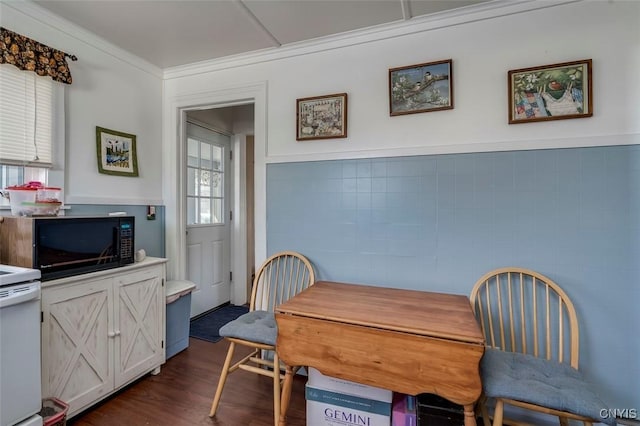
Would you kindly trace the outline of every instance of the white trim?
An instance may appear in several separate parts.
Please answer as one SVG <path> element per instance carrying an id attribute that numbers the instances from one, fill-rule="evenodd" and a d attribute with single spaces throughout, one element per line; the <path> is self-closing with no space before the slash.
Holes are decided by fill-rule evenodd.
<path id="1" fill-rule="evenodd" d="M 265 158 L 266 163 L 279 163 L 313 161 L 370 158 L 393 157 L 446 154 L 511 151 L 543 149 L 555 149 L 623 145 L 640 145 L 640 134 L 628 134 L 585 136 L 570 138 L 562 138 L 478 143 L 448 144 L 428 146 L 402 147 L 378 149 L 370 149 L 355 151 L 328 152 L 282 155 L 270 155 Z"/>
<path id="2" fill-rule="evenodd" d="M 109 42 L 95 34 L 57 15 L 29 0 L 15 1 L 6 1 L 0 0 L 4 6 L 10 7 L 17 11 L 29 16 L 43 24 L 55 29 L 94 48 L 125 62 L 132 66 L 159 78 L 163 78 L 163 73 L 162 69 L 148 62 Z M 58 46 L 61 50 L 65 50 L 63 46 Z"/>
<path id="3" fill-rule="evenodd" d="M 206 73 L 309 54 L 388 39 L 442 28 L 540 9 L 558 6 L 584 0 L 562 0 L 552 1 L 520 0 L 494 0 L 455 10 L 442 12 L 402 21 L 374 26 L 359 30 L 348 31 L 342 33 L 284 45 L 226 57 L 198 62 L 164 69 L 164 80 Z"/>
<path id="4" fill-rule="evenodd" d="M 235 184 L 232 191 L 234 217 L 231 223 L 231 241 L 232 259 L 231 266 L 233 273 L 233 289 L 231 295 L 231 303 L 238 305 L 248 302 L 248 294 L 246 282 L 247 272 L 247 239 L 246 206 L 246 175 L 244 166 L 246 163 L 246 135 L 240 134 L 232 137 L 232 148 L 234 153 L 231 167 Z"/>
<path id="5" fill-rule="evenodd" d="M 196 109 L 206 109 L 253 103 L 255 111 L 254 117 L 255 129 L 254 135 L 255 147 L 255 221 L 255 254 L 256 262 L 262 262 L 266 257 L 266 167 L 267 109 L 267 81 L 225 88 L 219 90 L 181 95 L 168 99 L 164 106 L 163 119 L 163 196 L 166 208 L 166 217 L 165 226 L 166 230 L 165 251 L 168 259 L 167 272 L 168 279 L 184 279 L 186 275 L 186 229 L 184 217 L 184 197 L 182 197 L 184 185 L 184 165 L 181 160 L 184 148 L 180 142 L 185 138 L 185 130 L 182 125 L 186 120 L 186 111 Z M 234 297 L 238 297 L 242 289 L 234 289 Z M 235 241 L 234 250 L 239 250 L 239 244 Z M 237 233 L 232 238 L 239 238 Z M 243 254 L 238 252 L 238 257 Z"/>

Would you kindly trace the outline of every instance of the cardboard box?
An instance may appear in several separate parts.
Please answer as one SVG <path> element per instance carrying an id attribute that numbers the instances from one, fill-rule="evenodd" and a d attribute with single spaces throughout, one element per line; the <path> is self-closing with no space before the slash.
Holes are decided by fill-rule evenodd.
<path id="1" fill-rule="evenodd" d="M 389 426 L 391 417 L 391 403 L 335 392 L 330 390 L 313 388 L 307 384 L 306 389 L 306 406 L 307 426 Z"/>
<path id="2" fill-rule="evenodd" d="M 416 399 L 415 396 L 398 393 L 394 393 L 393 396 L 392 421 L 392 426 L 417 426 Z"/>
<path id="3" fill-rule="evenodd" d="M 346 394 L 384 402 L 391 404 L 393 396 L 393 392 L 389 390 L 366 385 L 333 377 L 324 375 L 314 368 L 309 368 L 307 385 L 312 388 L 329 390 L 338 393 Z"/>

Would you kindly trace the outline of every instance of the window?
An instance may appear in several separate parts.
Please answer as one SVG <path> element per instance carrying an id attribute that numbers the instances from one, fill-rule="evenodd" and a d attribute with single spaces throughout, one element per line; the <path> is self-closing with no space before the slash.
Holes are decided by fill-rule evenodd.
<path id="1" fill-rule="evenodd" d="M 50 181 L 49 170 L 53 168 L 60 170 L 64 156 L 64 139 L 61 125 L 64 121 L 63 95 L 64 91 L 62 84 L 54 82 L 51 78 L 38 76 L 34 72 L 22 71 L 11 65 L 0 65 L 0 189 L 32 181 L 39 181 L 49 185 L 62 186 L 62 173 L 54 173 L 57 182 Z M 54 152 L 54 140 L 60 138 L 62 146 Z M 7 199 L 2 199 L 0 205 L 8 205 Z"/>
<path id="2" fill-rule="evenodd" d="M 206 224 L 224 224 L 224 201 L 225 173 L 224 167 L 225 149 L 225 140 L 228 145 L 229 137 L 189 123 L 188 127 L 187 150 L 187 225 Z"/>

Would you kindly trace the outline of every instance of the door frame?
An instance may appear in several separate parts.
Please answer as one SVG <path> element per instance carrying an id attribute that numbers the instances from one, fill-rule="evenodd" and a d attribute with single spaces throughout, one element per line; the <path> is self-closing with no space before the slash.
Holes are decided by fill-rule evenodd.
<path id="1" fill-rule="evenodd" d="M 167 279 L 186 279 L 186 214 L 185 189 L 186 169 L 184 160 L 186 153 L 185 145 L 186 137 L 186 113 L 190 110 L 221 108 L 249 104 L 254 104 L 255 178 L 254 182 L 255 240 L 255 258 L 257 265 L 266 258 L 266 88 L 266 81 L 208 92 L 177 96 L 169 100 L 165 105 L 163 148 L 163 196 L 166 207 L 166 230 L 165 251 L 167 255 Z M 232 282 L 231 303 L 236 304 L 246 303 L 248 299 L 247 285 L 242 284 L 246 275 L 246 181 L 243 177 L 244 165 L 240 159 L 244 157 L 238 147 L 244 146 L 244 139 L 235 136 L 232 141 L 233 148 L 236 152 L 232 165 L 235 183 L 233 191 L 234 217 L 231 232 L 231 267 L 235 278 Z"/>

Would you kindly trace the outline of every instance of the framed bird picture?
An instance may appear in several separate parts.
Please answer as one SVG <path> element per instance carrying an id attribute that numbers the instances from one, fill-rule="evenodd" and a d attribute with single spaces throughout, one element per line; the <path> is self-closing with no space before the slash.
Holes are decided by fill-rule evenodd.
<path id="1" fill-rule="evenodd" d="M 135 135 L 96 126 L 96 141 L 98 169 L 99 173 L 113 175 L 136 177 L 138 176 L 138 168 L 136 150 L 136 137 Z"/>
<path id="2" fill-rule="evenodd" d="M 453 96 L 453 78 L 452 59 L 437 61 L 389 69 L 389 95 L 390 115 L 392 116 L 454 109 Z"/>
<path id="3" fill-rule="evenodd" d="M 593 113 L 592 84 L 592 59 L 560 63 L 513 70 L 508 71 L 509 124 L 565 119 L 591 117 Z"/>

